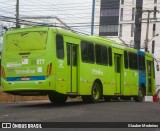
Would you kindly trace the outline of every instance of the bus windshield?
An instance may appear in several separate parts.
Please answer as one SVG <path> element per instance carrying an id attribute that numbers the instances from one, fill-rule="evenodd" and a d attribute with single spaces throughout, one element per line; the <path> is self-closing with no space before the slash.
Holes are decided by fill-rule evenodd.
<path id="1" fill-rule="evenodd" d="M 44 50 L 46 47 L 47 36 L 47 32 L 42 32 L 43 31 L 39 32 L 24 32 L 12 34 L 7 35 L 4 46 L 5 46 L 5 50 L 8 52 L 10 51 L 14 52 L 19 51 L 23 51 L 40 50 Z"/>

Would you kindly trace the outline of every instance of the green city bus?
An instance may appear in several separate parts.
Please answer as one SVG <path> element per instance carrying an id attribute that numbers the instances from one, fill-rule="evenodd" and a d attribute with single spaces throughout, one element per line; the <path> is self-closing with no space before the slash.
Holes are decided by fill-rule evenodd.
<path id="1" fill-rule="evenodd" d="M 1 79 L 2 83 L 2 91 L 13 95 L 30 96 L 48 95 L 50 101 L 54 103 L 64 103 L 69 95 L 71 97 L 81 96 L 84 102 L 90 102 L 94 103 L 103 98 L 104 100 L 109 101 L 114 98 L 119 98 L 128 99 L 133 98 L 137 101 L 142 101 L 145 95 L 153 96 L 155 92 L 154 58 L 151 54 L 130 48 L 111 40 L 95 36 L 85 36 L 61 29 L 53 27 L 31 27 L 27 28 L 15 29 L 7 31 L 4 35 L 2 47 Z"/>

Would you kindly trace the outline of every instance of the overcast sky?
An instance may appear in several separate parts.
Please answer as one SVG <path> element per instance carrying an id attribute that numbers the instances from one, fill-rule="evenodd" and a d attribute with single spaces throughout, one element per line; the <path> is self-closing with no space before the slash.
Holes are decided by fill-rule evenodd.
<path id="1" fill-rule="evenodd" d="M 27 17 L 46 16 L 59 17 L 60 19 L 74 30 L 75 30 L 81 33 L 88 34 L 90 35 L 91 29 L 91 24 L 92 4 L 92 0 L 19 0 L 19 11 L 20 17 Z M 16 10 L 16 4 L 17 0 L 0 0 L 0 16 L 10 17 L 15 18 Z M 3 27 L 5 25 L 12 27 L 13 25 L 13 23 L 4 22 L 0 21 L 0 27 L 3 23 Z M 2 39 L 1 34 L 2 36 L 2 29 L 0 28 L 0 51 L 1 49 L 1 45 Z M 44 22 L 47 22 L 45 19 Z"/>
<path id="2" fill-rule="evenodd" d="M 54 16 L 52 17 L 56 16 L 62 19 L 64 22 L 70 26 L 76 27 L 77 26 L 82 26 L 78 29 L 82 32 L 88 34 L 90 34 L 91 17 L 92 7 L 92 0 L 19 0 L 20 7 L 19 11 L 20 13 L 20 17 L 29 16 Z M 11 17 L 15 17 L 16 7 L 16 1 L 18 0 L 0 0 L 0 15 Z"/>

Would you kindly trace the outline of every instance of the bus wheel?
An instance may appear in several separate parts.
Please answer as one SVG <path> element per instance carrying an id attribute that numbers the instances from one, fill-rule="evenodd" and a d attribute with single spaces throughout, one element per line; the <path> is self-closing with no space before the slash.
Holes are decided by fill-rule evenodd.
<path id="1" fill-rule="evenodd" d="M 95 103 L 99 101 L 101 97 L 102 93 L 101 86 L 98 84 L 100 83 L 94 82 L 92 88 L 92 90 L 90 98 L 92 103 Z"/>
<path id="2" fill-rule="evenodd" d="M 142 87 L 139 89 L 138 96 L 134 97 L 135 101 L 138 102 L 142 102 L 144 98 L 145 94 L 145 91 L 143 87 Z"/>
<path id="3" fill-rule="evenodd" d="M 54 92 L 50 93 L 49 92 L 48 96 L 51 103 L 60 104 L 62 104 L 66 102 L 67 98 L 67 96 L 63 94 L 57 93 L 52 93 Z"/>
<path id="4" fill-rule="evenodd" d="M 92 87 L 91 94 L 92 95 L 85 95 L 81 96 L 83 101 L 87 103 L 96 103 L 100 100 L 102 93 L 101 86 L 96 82 L 95 81 Z"/>

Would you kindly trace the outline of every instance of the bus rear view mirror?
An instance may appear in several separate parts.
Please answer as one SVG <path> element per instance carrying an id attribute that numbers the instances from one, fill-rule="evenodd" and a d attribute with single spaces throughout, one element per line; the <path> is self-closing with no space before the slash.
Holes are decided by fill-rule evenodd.
<path id="1" fill-rule="evenodd" d="M 157 63 L 156 68 L 158 72 L 159 70 L 159 65 Z"/>

